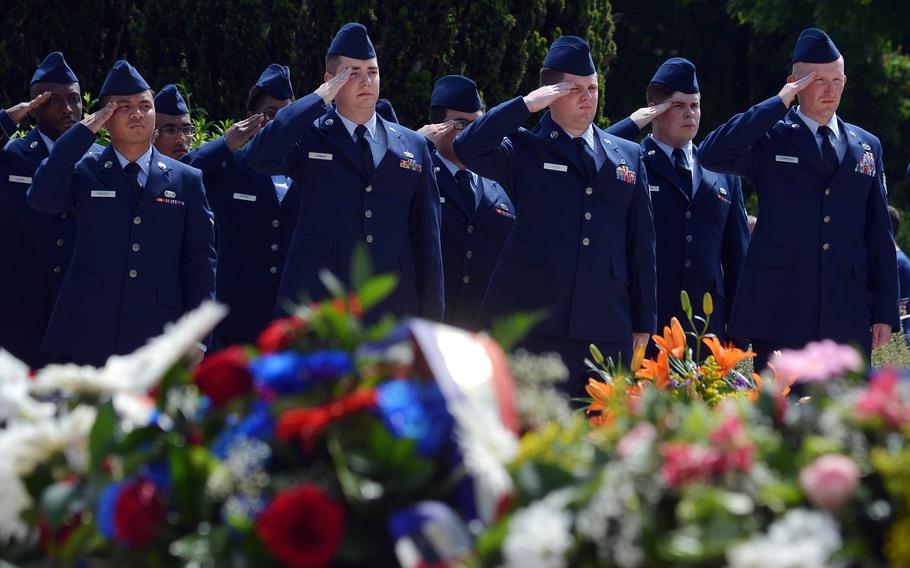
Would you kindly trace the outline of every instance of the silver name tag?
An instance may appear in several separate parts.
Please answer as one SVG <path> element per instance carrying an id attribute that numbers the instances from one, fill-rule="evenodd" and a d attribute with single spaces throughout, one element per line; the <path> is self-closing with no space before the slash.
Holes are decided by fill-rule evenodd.
<path id="1" fill-rule="evenodd" d="M 660 186 L 650 185 L 648 187 L 650 192 L 657 192 L 660 190 Z"/>
<path id="2" fill-rule="evenodd" d="M 792 156 L 780 155 L 776 155 L 774 159 L 778 162 L 789 163 L 797 164 L 799 161 L 798 157 Z"/>
<path id="3" fill-rule="evenodd" d="M 108 190 L 91 190 L 91 197 L 96 198 L 111 198 L 116 197 L 116 191 Z"/>
<path id="4" fill-rule="evenodd" d="M 333 160 L 333 154 L 328 153 L 310 152 L 308 154 L 309 159 L 324 160 Z"/>
<path id="5" fill-rule="evenodd" d="M 543 163 L 543 169 L 548 170 L 562 172 L 567 172 L 568 168 L 567 165 L 551 163 Z"/>
<path id="6" fill-rule="evenodd" d="M 32 178 L 30 177 L 14 175 L 9 175 L 9 181 L 15 183 L 32 184 Z"/>
<path id="7" fill-rule="evenodd" d="M 233 199 L 238 200 L 253 202 L 257 201 L 257 196 L 253 195 L 238 193 L 233 193 Z"/>

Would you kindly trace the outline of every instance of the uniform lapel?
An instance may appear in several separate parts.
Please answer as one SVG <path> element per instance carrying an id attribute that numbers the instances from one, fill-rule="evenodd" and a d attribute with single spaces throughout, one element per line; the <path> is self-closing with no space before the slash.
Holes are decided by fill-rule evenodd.
<path id="1" fill-rule="evenodd" d="M 570 163 L 577 171 L 582 179 L 585 179 L 587 175 L 572 137 L 568 134 L 552 120 L 549 112 L 546 112 L 534 132 L 542 139 L 548 141 L 549 145 L 552 150 Z"/>
<path id="2" fill-rule="evenodd" d="M 117 197 L 123 200 L 131 210 L 135 209 L 137 204 L 128 179 L 121 166 L 112 145 L 109 145 L 101 154 L 97 163 L 96 170 L 97 178 L 109 189 L 114 191 Z"/>
<path id="3" fill-rule="evenodd" d="M 845 137 L 846 143 L 846 151 L 839 167 L 832 181 L 832 185 L 837 180 L 849 175 L 861 161 L 863 156 L 866 151 L 871 151 L 871 147 L 863 140 L 857 137 L 855 132 L 839 119 L 838 119 L 841 135 Z"/>
<path id="4" fill-rule="evenodd" d="M 439 168 L 437 172 L 437 184 L 440 191 L 447 200 L 452 202 L 455 206 L 465 217 L 469 219 L 473 216 L 474 212 L 473 201 L 469 205 L 467 200 L 469 196 L 465 196 L 458 186 L 457 181 L 443 162 L 438 158 L 434 151 L 433 160 L 435 167 Z"/>
<path id="5" fill-rule="evenodd" d="M 346 159 L 366 178 L 361 161 L 359 150 L 338 115 L 334 108 L 319 119 L 319 130 L 328 138 L 329 142 L 339 150 L 342 156 Z"/>
<path id="6" fill-rule="evenodd" d="M 155 198 L 161 195 L 168 186 L 169 182 L 169 170 L 161 159 L 157 149 L 153 148 L 149 165 L 148 177 L 146 183 L 141 192 L 137 212 L 143 211 L 152 203 Z"/>
<path id="7" fill-rule="evenodd" d="M 480 202 L 477 208 L 477 215 L 492 207 L 497 207 L 497 204 L 500 200 L 500 195 L 504 192 L 496 181 L 480 178 L 483 188 Z M 514 211 L 509 210 L 506 204 L 503 202 L 497 208 L 514 214 Z"/>
<path id="8" fill-rule="evenodd" d="M 682 181 L 676 171 L 669 157 L 663 149 L 658 146 L 651 136 L 647 136 L 642 143 L 645 149 L 644 154 L 644 159 L 649 172 L 653 170 L 660 174 L 663 178 L 670 182 L 674 189 L 688 201 L 690 201 L 690 196 L 682 188 Z"/>
<path id="9" fill-rule="evenodd" d="M 404 156 L 405 149 L 404 144 L 396 127 L 388 124 L 377 114 L 377 120 L 376 129 L 382 128 L 386 134 L 387 147 L 386 151 L 382 159 L 374 171 L 374 177 L 382 173 L 391 166 L 399 169 L 401 160 L 408 156 Z M 416 159 L 416 156 L 410 156 L 410 159 Z"/>
<path id="10" fill-rule="evenodd" d="M 718 185 L 720 181 L 720 177 L 713 172 L 706 170 L 699 165 L 695 166 L 701 168 L 701 177 L 700 184 L 695 194 L 690 208 L 693 208 L 707 199 L 712 198 L 720 192 Z M 729 200 L 729 196 L 730 189 L 724 187 L 724 191 L 729 195 L 723 196 Z"/>
<path id="11" fill-rule="evenodd" d="M 245 172 L 246 176 L 251 183 L 256 187 L 263 198 L 268 199 L 274 203 L 278 204 L 277 196 L 274 185 L 270 176 L 257 172 L 247 165 L 247 161 L 243 159 L 243 153 L 235 155 L 235 163 L 239 165 L 240 169 Z M 289 191 L 290 192 L 291 181 L 288 177 Z M 245 149 L 240 151 L 245 153 Z"/>
<path id="12" fill-rule="evenodd" d="M 807 162 L 821 174 L 825 176 L 825 170 L 822 162 L 819 148 L 810 128 L 804 123 L 796 112 L 795 109 L 791 108 L 785 118 L 784 122 L 791 133 L 791 137 L 794 144 L 798 150 L 799 160 Z"/>

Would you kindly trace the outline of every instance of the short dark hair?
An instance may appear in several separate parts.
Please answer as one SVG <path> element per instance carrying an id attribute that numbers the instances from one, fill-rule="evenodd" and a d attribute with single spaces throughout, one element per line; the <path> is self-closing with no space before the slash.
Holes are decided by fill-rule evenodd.
<path id="1" fill-rule="evenodd" d="M 888 211 L 890 218 L 892 230 L 893 234 L 896 236 L 899 231 L 901 222 L 901 214 L 894 206 L 888 205 Z"/>
<path id="2" fill-rule="evenodd" d="M 563 81 L 565 77 L 565 72 L 546 67 L 541 67 L 539 74 L 539 86 L 544 86 L 557 84 Z"/>
<path id="3" fill-rule="evenodd" d="M 673 88 L 661 83 L 652 82 L 647 86 L 646 93 L 646 101 L 650 104 L 658 104 L 662 103 L 671 97 L 676 92 Z"/>
<path id="4" fill-rule="evenodd" d="M 448 108 L 442 107 L 431 107 L 429 111 L 429 120 L 430 124 L 437 124 L 445 122 Z"/>
<path id="5" fill-rule="evenodd" d="M 257 86 L 253 86 L 250 90 L 248 94 L 246 105 L 248 111 L 252 113 L 256 113 L 256 108 L 263 96 L 267 95 L 267 93 Z"/>
<path id="6" fill-rule="evenodd" d="M 336 74 L 338 66 L 340 62 L 341 55 L 335 54 L 330 54 L 325 56 L 325 69 L 327 73 L 334 75 Z"/>

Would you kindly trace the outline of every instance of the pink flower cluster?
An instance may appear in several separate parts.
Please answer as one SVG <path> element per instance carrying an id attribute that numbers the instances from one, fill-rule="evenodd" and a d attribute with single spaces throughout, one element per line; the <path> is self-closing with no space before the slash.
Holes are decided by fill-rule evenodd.
<path id="1" fill-rule="evenodd" d="M 865 420 L 881 420 L 887 428 L 899 429 L 905 424 L 910 423 L 910 405 L 898 388 L 899 379 L 896 369 L 890 368 L 878 373 L 871 378 L 869 385 L 856 404 L 855 410 L 859 418 Z"/>
<path id="2" fill-rule="evenodd" d="M 713 447 L 707 447 L 696 444 L 680 443 L 667 443 L 662 445 L 660 453 L 665 460 L 661 470 L 663 478 L 670 486 L 677 487 L 693 482 L 707 482 L 730 471 L 750 472 L 754 461 L 755 447 L 750 441 L 740 418 L 734 414 L 730 414 L 724 420 L 709 436 Z"/>
<path id="3" fill-rule="evenodd" d="M 771 363 L 782 378 L 794 378 L 798 382 L 818 382 L 841 376 L 850 371 L 861 371 L 865 365 L 859 352 L 850 346 L 840 345 L 829 339 L 810 343 L 800 350 L 782 350 L 780 354 L 772 358 Z"/>
<path id="4" fill-rule="evenodd" d="M 799 476 L 800 485 L 807 497 L 815 506 L 835 512 L 852 499 L 860 480 L 860 472 L 856 463 L 847 456 L 840 454 L 829 454 L 817 458 L 801 470 Z"/>

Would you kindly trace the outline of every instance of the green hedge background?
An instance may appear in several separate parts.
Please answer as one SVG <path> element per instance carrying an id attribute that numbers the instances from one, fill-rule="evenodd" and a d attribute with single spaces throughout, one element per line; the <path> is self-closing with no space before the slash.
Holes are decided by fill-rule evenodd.
<path id="1" fill-rule="evenodd" d="M 430 91 L 436 76 L 461 72 L 477 80 L 488 106 L 533 89 L 549 42 L 560 34 L 582 35 L 591 42 L 603 84 L 601 123 L 620 119 L 644 103 L 644 89 L 657 65 L 670 56 L 685 56 L 697 64 L 703 100 L 702 137 L 731 115 L 775 94 L 788 76 L 790 52 L 800 29 L 814 25 L 828 30 L 845 56 L 848 81 L 840 116 L 877 134 L 884 144 L 891 203 L 910 212 L 910 191 L 905 174 L 910 155 L 910 123 L 910 3 L 905 0 L 650 0 L 460 0 L 196 0 L 83 0 L 79 2 L 8 0 L 0 14 L 0 77 L 0 104 L 7 106 L 26 99 L 28 82 L 35 67 L 49 50 L 62 50 L 88 92 L 96 92 L 112 62 L 123 56 L 135 64 L 154 88 L 177 81 L 191 92 L 190 102 L 195 114 L 214 122 L 243 118 L 246 92 L 269 62 L 289 64 L 297 95 L 312 91 L 322 80 L 324 53 L 337 27 L 350 20 L 366 24 L 379 54 L 383 96 L 391 99 L 403 123 L 416 129 L 425 122 Z M 910 251 L 910 214 L 898 239 Z"/>

